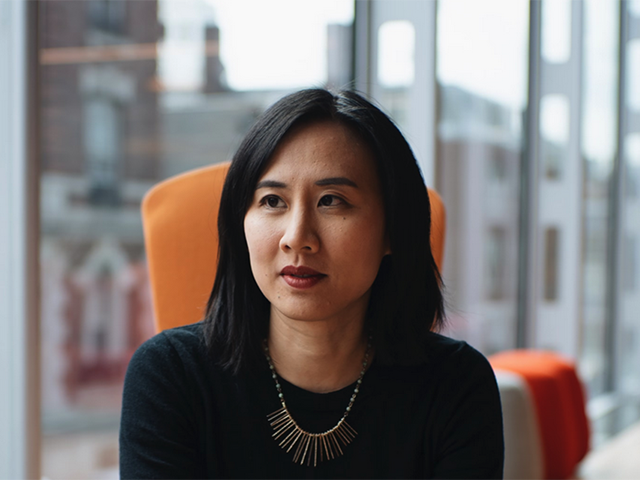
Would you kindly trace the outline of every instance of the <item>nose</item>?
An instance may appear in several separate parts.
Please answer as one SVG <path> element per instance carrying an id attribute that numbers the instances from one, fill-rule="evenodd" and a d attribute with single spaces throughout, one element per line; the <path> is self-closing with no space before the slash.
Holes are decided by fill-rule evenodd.
<path id="1" fill-rule="evenodd" d="M 286 224 L 280 243 L 280 249 L 286 253 L 296 252 L 297 253 L 314 253 L 318 251 L 320 243 L 315 220 L 312 213 L 301 207 L 302 208 L 293 209 L 287 217 Z"/>

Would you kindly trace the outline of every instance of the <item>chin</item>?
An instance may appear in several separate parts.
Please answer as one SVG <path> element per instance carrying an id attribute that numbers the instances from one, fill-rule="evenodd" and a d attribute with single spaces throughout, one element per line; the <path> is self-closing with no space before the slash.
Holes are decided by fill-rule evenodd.
<path id="1" fill-rule="evenodd" d="M 292 312 L 278 311 L 281 315 L 291 320 L 303 322 L 319 322 L 324 320 L 328 317 L 320 315 L 316 312 L 308 312 L 306 311 L 302 312 L 296 311 Z"/>
<path id="2" fill-rule="evenodd" d="M 316 322 L 321 321 L 329 317 L 331 317 L 333 312 L 324 311 L 316 306 L 306 306 L 302 307 L 298 306 L 289 306 L 283 305 L 279 306 L 272 303 L 272 309 L 279 316 L 292 320 L 306 322 Z"/>

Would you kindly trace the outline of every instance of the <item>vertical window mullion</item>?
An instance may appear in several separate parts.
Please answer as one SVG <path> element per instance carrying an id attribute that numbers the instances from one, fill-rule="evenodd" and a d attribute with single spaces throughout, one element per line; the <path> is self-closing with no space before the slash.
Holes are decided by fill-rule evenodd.
<path id="1" fill-rule="evenodd" d="M 537 301 L 538 295 L 536 277 L 537 254 L 535 249 L 538 218 L 538 166 L 540 101 L 541 26 L 541 2 L 530 2 L 528 99 L 525 122 L 524 156 L 522 156 L 520 218 L 520 241 L 518 295 L 518 311 L 516 331 L 516 347 L 521 348 L 530 347 L 534 333 Z"/>
<path id="2" fill-rule="evenodd" d="M 605 355 L 607 360 L 605 368 L 605 392 L 614 392 L 616 387 L 616 336 L 619 298 L 621 250 L 622 235 L 621 216 L 623 189 L 623 173 L 624 137 L 626 133 L 627 93 L 626 77 L 627 63 L 628 19 L 626 1 L 622 1 L 620 5 L 619 19 L 620 31 L 619 43 L 618 98 L 618 130 L 616 154 L 614 158 L 613 169 L 609 194 L 609 221 L 607 234 L 609 238 L 607 254 L 608 278 L 607 300 L 606 301 L 607 321 L 605 325 Z"/>
<path id="3" fill-rule="evenodd" d="M 39 457 L 40 434 L 38 312 L 38 242 L 37 195 L 38 189 L 34 141 L 35 73 L 36 2 L 9 1 L 0 2 L 0 63 L 3 67 L 0 72 L 0 361 L 0 426 L 0 478 L 40 478 Z"/>

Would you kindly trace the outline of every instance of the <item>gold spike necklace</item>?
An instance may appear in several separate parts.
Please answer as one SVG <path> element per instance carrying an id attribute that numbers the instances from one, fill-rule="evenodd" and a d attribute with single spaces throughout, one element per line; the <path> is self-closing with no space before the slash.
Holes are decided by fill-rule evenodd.
<path id="1" fill-rule="evenodd" d="M 282 407 L 266 416 L 274 432 L 272 436 L 286 452 L 294 451 L 293 462 L 301 465 L 314 466 L 319 462 L 336 458 L 344 454 L 342 448 L 348 446 L 358 433 L 346 421 L 359 392 L 363 377 L 366 372 L 371 345 L 371 338 L 370 336 L 362 364 L 362 368 L 353 393 L 342 417 L 334 427 L 322 433 L 311 433 L 302 429 L 292 417 L 286 405 L 279 380 L 269 352 L 267 340 L 263 340 L 263 347 L 276 387 Z"/>

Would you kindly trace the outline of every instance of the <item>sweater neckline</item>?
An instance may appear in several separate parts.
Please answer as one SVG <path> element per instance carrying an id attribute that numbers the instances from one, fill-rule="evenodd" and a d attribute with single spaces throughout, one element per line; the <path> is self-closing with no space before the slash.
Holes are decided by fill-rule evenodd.
<path id="1" fill-rule="evenodd" d="M 282 377 L 278 377 L 287 404 L 291 409 L 305 411 L 344 411 L 355 388 L 357 381 L 336 391 L 325 393 L 317 393 L 306 390 L 291 383 Z M 376 368 L 375 357 L 363 378 L 358 399 L 369 389 L 368 385 L 374 380 Z M 275 386 L 272 381 L 272 386 L 275 396 L 276 392 Z"/>

